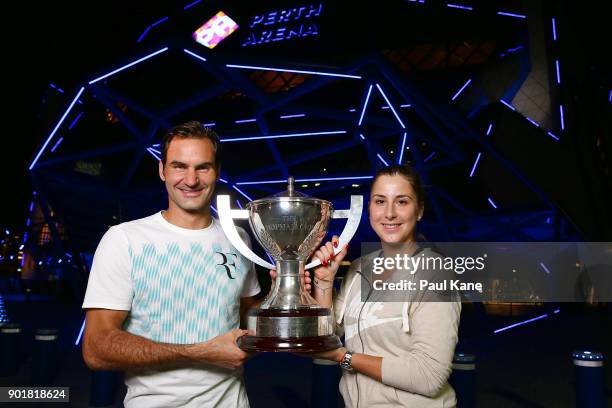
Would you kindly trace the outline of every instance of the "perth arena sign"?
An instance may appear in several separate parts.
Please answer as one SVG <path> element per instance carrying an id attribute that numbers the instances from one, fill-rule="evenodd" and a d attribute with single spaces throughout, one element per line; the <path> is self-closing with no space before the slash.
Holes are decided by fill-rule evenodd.
<path id="1" fill-rule="evenodd" d="M 266 13 L 254 15 L 251 19 L 249 25 L 250 30 L 242 43 L 243 48 L 244 47 L 308 37 L 316 36 L 320 33 L 316 22 L 323 9 L 323 3 L 314 3 L 298 7 L 286 8 L 273 10 Z"/>

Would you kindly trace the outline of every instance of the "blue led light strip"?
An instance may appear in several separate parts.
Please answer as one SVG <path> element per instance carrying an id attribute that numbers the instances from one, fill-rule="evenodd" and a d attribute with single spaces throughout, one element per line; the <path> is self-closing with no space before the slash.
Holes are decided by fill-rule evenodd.
<path id="1" fill-rule="evenodd" d="M 389 165 L 387 161 L 382 157 L 380 153 L 377 153 L 377 158 L 378 156 L 379 160 L 381 160 L 384 165 L 387 166 Z"/>
<path id="2" fill-rule="evenodd" d="M 461 5 L 448 3 L 447 4 L 446 6 L 450 8 L 454 8 L 459 9 L 472 11 L 473 9 L 473 7 Z"/>
<path id="3" fill-rule="evenodd" d="M 75 342 L 75 346 L 78 346 L 80 342 L 84 331 L 86 320 L 84 319 L 77 337 Z"/>
<path id="4" fill-rule="evenodd" d="M 87 83 L 91 85 L 101 80 L 109 77 L 128 68 L 162 53 L 168 50 L 168 47 L 165 47 L 157 51 L 147 55 L 139 59 L 119 68 L 112 71 L 104 75 L 93 80 Z"/>
<path id="5" fill-rule="evenodd" d="M 504 100 L 500 98 L 500 102 L 506 106 L 513 111 L 514 111 L 520 114 L 524 118 L 537 127 L 538 127 L 545 130 L 541 125 L 534 120 L 524 115 L 519 112 L 510 104 Z M 548 130 L 547 134 L 553 138 L 554 140 L 558 141 L 561 139 Z M 561 116 L 563 116 L 562 107 L 563 106 L 560 106 L 561 110 Z M 562 130 L 563 128 L 563 123 L 562 124 Z M 562 122 L 563 122 L 563 118 L 562 117 Z"/>
<path id="6" fill-rule="evenodd" d="M 509 108 L 514 111 L 516 111 L 516 109 L 509 103 L 502 99 L 500 99 L 500 102 Z"/>
<path id="7" fill-rule="evenodd" d="M 289 138 L 295 137 L 318 136 L 340 134 L 345 134 L 348 132 L 345 130 L 339 130 L 337 131 L 309 132 L 290 134 L 270 135 L 262 136 L 244 137 L 230 138 L 226 138 L 219 140 L 222 142 L 235 142 L 239 141 L 260 140 L 270 139 Z"/>
<path id="8" fill-rule="evenodd" d="M 64 90 L 58 87 L 52 83 L 48 84 L 54 89 L 56 89 L 58 92 L 63 93 L 64 93 Z"/>
<path id="9" fill-rule="evenodd" d="M 406 142 L 407 136 L 407 132 L 404 132 L 403 134 L 402 141 L 400 149 L 400 152 L 398 160 L 398 164 L 401 164 L 403 160 L 403 156 Z"/>
<path id="10" fill-rule="evenodd" d="M 361 111 L 360 117 L 358 123 L 359 126 L 363 125 L 362 124 L 365 113 L 369 100 L 373 86 L 374 85 L 370 84 L 368 90 L 364 104 Z"/>
<path id="11" fill-rule="evenodd" d="M 373 176 L 349 176 L 345 177 L 338 177 L 316 178 L 309 178 L 295 179 L 295 183 L 302 182 L 308 182 L 331 181 L 356 180 L 372 179 Z M 276 184 L 285 183 L 288 181 L 285 179 L 281 179 L 277 180 L 251 181 L 241 182 L 234 183 L 237 185 L 249 185 L 272 184 Z"/>
<path id="12" fill-rule="evenodd" d="M 183 49 L 183 51 L 189 55 L 190 55 L 204 62 L 207 62 L 206 58 L 203 57 L 187 49 Z"/>
<path id="13" fill-rule="evenodd" d="M 155 22 L 148 26 L 137 40 L 137 43 L 140 43 L 152 28 L 168 20 L 170 18 L 166 16 L 159 20 Z"/>
<path id="14" fill-rule="evenodd" d="M 477 155 L 477 156 L 472 167 L 471 171 L 469 175 L 470 178 L 473 177 L 474 174 L 477 166 L 481 157 L 482 153 L 480 151 Z"/>
<path id="15" fill-rule="evenodd" d="M 526 19 L 527 16 L 525 15 L 513 13 L 500 11 L 496 13 L 498 15 L 512 17 L 517 18 Z"/>
<path id="16" fill-rule="evenodd" d="M 539 262 L 541 263 L 539 264 L 542 268 L 547 274 L 550 274 L 550 270 L 547 267 L 543 262 Z"/>
<path id="17" fill-rule="evenodd" d="M 158 156 L 158 155 L 153 152 L 153 149 L 149 148 L 145 149 L 156 159 L 159 161 L 160 160 L 162 159 Z"/>
<path id="18" fill-rule="evenodd" d="M 149 32 L 151 30 L 152 26 L 150 25 L 146 27 L 146 28 L 138 38 L 137 41 L 137 43 L 140 43 Z"/>
<path id="19" fill-rule="evenodd" d="M 548 132 L 546 133 L 554 139 L 558 141 L 561 140 L 558 137 L 551 132 L 550 131 L 546 131 Z"/>
<path id="20" fill-rule="evenodd" d="M 387 104 L 396 118 L 402 128 L 404 129 L 406 128 L 404 124 L 400 118 L 397 112 L 385 93 L 379 84 L 377 82 L 376 86 L 385 100 Z"/>
<path id="21" fill-rule="evenodd" d="M 53 147 L 51 148 L 50 152 L 53 153 L 61 143 L 63 141 L 63 137 L 60 137 Z"/>
<path id="22" fill-rule="evenodd" d="M 194 1 L 183 7 L 183 10 L 187 10 L 192 7 L 196 5 L 202 1 L 203 0 L 197 0 L 195 1 Z"/>
<path id="23" fill-rule="evenodd" d="M 556 82 L 558 87 L 560 87 L 561 83 L 560 62 L 558 58 L 554 60 L 556 78 Z M 560 122 L 560 128 L 563 132 L 565 129 L 565 122 L 563 105 L 560 102 L 559 106 Z M 552 32 L 553 42 L 557 42 L 557 34 L 556 19 L 553 17 L 551 20 L 552 28 Z M 559 93 L 559 98 L 561 98 L 560 91 Z"/>
<path id="24" fill-rule="evenodd" d="M 83 114 L 83 112 L 80 112 L 77 116 L 69 126 L 68 129 L 71 130 L 75 126 L 77 122 L 81 117 Z"/>
<path id="25" fill-rule="evenodd" d="M 472 79 L 468 79 L 465 83 L 455 94 L 452 98 L 451 101 L 455 101 L 455 100 L 463 91 L 467 86 L 471 83 Z"/>
<path id="26" fill-rule="evenodd" d="M 166 16 L 167 17 L 164 17 L 157 21 L 151 24 L 151 27 L 154 27 L 168 20 L 170 18 Z"/>
<path id="27" fill-rule="evenodd" d="M 280 119 L 284 119 L 297 118 L 304 117 L 307 115 L 303 114 L 293 114 L 291 115 L 283 115 L 279 116 Z"/>
<path id="28" fill-rule="evenodd" d="M 540 124 L 536 122 L 536 121 L 531 118 L 527 116 L 525 116 L 526 121 L 527 120 L 531 123 L 537 127 L 540 127 Z"/>
<path id="29" fill-rule="evenodd" d="M 548 314 L 544 314 L 533 318 L 523 321 L 507 326 L 494 330 L 494 334 L 501 332 L 526 324 L 542 319 L 543 319 L 549 316 Z"/>
<path id="30" fill-rule="evenodd" d="M 343 78 L 356 79 L 362 79 L 362 77 L 357 75 L 341 74 L 328 72 L 318 71 L 300 70 L 284 68 L 255 66 L 232 64 L 226 64 L 226 67 L 230 68 L 234 68 L 256 70 L 263 70 L 285 72 L 316 75 L 323 76 L 339 77 Z"/>
<path id="31" fill-rule="evenodd" d="M 65 119 L 68 115 L 83 92 L 85 88 L 81 87 L 67 109 L 58 122 L 53 130 L 50 134 L 38 153 L 30 165 L 29 170 L 33 169 L 40 157 L 46 148 Z"/>
<path id="32" fill-rule="evenodd" d="M 435 151 L 433 152 L 426 157 L 423 161 L 425 163 L 427 162 L 435 156 L 436 152 Z"/>

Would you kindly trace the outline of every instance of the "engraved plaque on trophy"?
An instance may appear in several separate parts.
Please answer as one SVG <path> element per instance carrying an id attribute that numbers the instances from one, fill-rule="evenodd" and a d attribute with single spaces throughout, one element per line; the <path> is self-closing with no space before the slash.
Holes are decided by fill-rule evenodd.
<path id="1" fill-rule="evenodd" d="M 334 349 L 341 346 L 340 340 L 334 333 L 334 319 L 330 309 L 321 307 L 304 287 L 304 271 L 320 264 L 318 258 L 306 265 L 305 262 L 320 245 L 327 232 L 328 225 L 331 218 L 348 218 L 347 222 L 339 238 L 339 244 L 334 253 L 340 252 L 356 232 L 361 216 L 363 205 L 363 196 L 351 196 L 350 210 L 334 210 L 331 202 L 307 196 L 294 190 L 293 178 L 289 177 L 287 190 L 274 196 L 249 202 L 244 210 L 231 209 L 229 195 L 219 195 L 217 199 L 218 214 L 223 230 L 234 247 L 253 262 L 266 268 L 276 270 L 277 276 L 269 293 L 259 308 L 249 311 L 247 323 L 249 334 L 241 338 L 240 347 L 246 351 L 314 352 Z M 265 261 L 255 254 L 241 239 L 234 224 L 234 219 L 247 219 L 256 238 L 275 261 L 275 266 Z"/>

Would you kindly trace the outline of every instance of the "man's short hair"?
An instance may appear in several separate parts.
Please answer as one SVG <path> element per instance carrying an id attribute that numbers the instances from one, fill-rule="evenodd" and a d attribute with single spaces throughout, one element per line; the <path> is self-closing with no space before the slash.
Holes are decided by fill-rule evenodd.
<path id="1" fill-rule="evenodd" d="M 215 156 L 215 167 L 219 170 L 221 163 L 221 145 L 219 137 L 212 129 L 204 126 L 199 121 L 189 121 L 173 127 L 166 133 L 163 139 L 163 147 L 161 155 L 161 162 L 165 167 L 167 155 L 167 151 L 172 140 L 175 138 L 188 139 L 186 138 L 201 139 L 208 139 L 212 142 Z"/>

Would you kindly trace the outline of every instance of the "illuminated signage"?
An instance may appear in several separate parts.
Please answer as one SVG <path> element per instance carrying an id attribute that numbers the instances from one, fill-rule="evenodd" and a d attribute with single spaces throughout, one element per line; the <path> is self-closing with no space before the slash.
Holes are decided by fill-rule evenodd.
<path id="1" fill-rule="evenodd" d="M 309 5 L 298 7 L 274 10 L 264 14 L 255 15 L 251 20 L 249 26 L 250 30 L 242 44 L 243 47 L 308 37 L 319 35 L 319 30 L 315 20 L 322 14 L 323 3 L 314 3 Z"/>
<path id="2" fill-rule="evenodd" d="M 237 30 L 239 25 L 222 11 L 220 11 L 192 34 L 195 41 L 211 49 L 217 45 L 228 36 L 232 33 Z"/>

